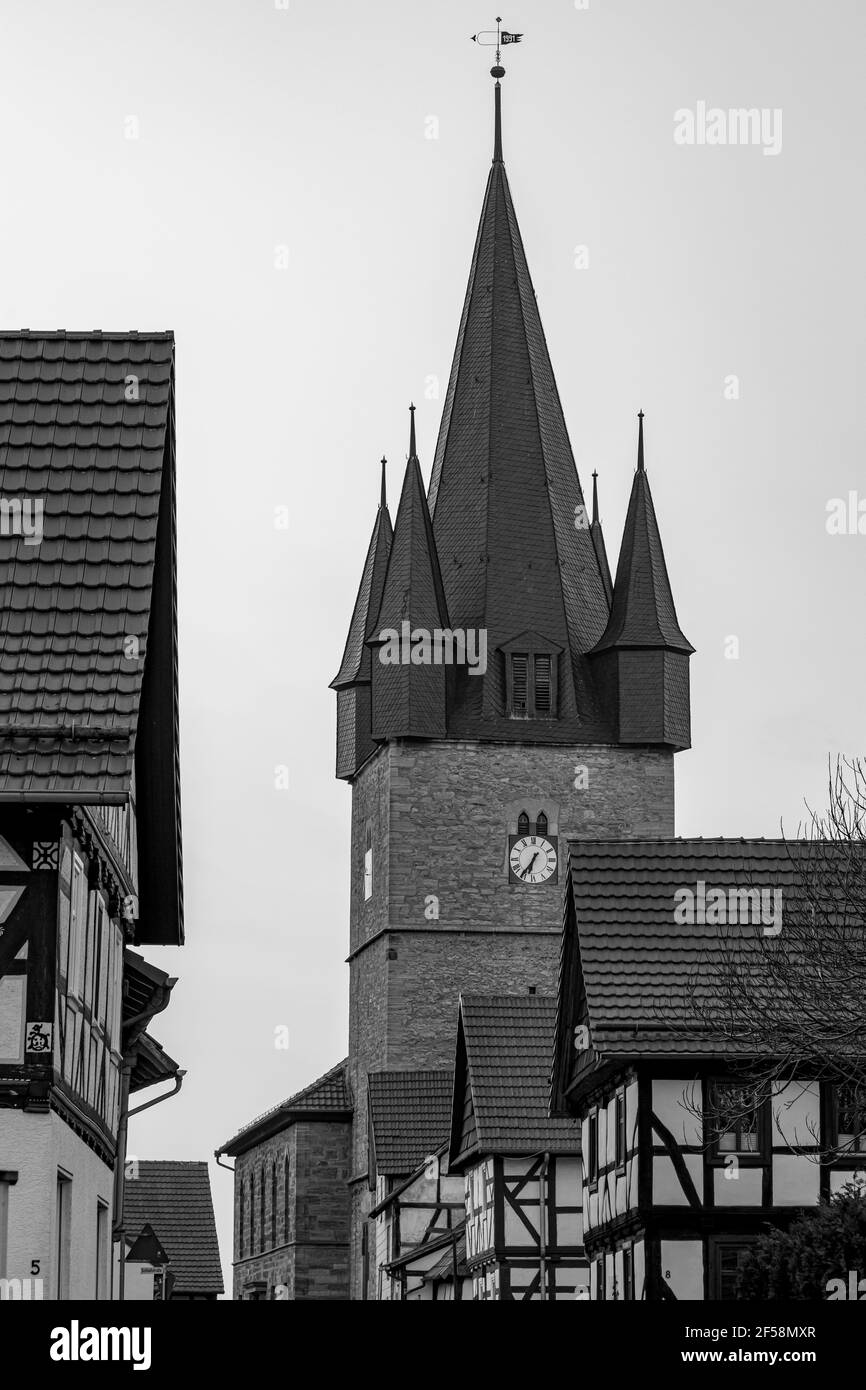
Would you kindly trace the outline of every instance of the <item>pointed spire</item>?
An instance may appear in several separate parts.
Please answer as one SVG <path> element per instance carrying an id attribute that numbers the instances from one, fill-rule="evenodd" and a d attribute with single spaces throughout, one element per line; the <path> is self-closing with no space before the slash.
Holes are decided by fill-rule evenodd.
<path id="1" fill-rule="evenodd" d="M 413 459 L 417 458 L 416 446 L 415 423 L 415 408 L 414 404 L 410 404 L 410 428 L 409 459 Z"/>
<path id="2" fill-rule="evenodd" d="M 365 644 L 379 611 L 393 534 L 393 530 L 385 496 L 385 457 L 381 461 L 382 468 L 380 502 L 374 523 L 339 672 L 331 683 L 331 688 L 339 690 L 359 682 L 370 682 L 370 654 Z"/>
<path id="3" fill-rule="evenodd" d="M 387 460 L 384 455 L 381 460 L 381 480 L 380 503 L 380 509 L 387 510 L 386 481 L 386 470 Z"/>
<path id="4" fill-rule="evenodd" d="M 634 476 L 616 573 L 609 621 L 605 632 L 590 654 L 594 655 L 612 648 L 660 648 L 672 651 L 691 653 L 694 649 L 683 634 L 678 622 L 657 520 L 644 463 L 643 440 L 643 411 L 639 415 L 638 465 Z"/>
<path id="5" fill-rule="evenodd" d="M 408 736 L 433 737 L 444 736 L 447 727 L 446 676 L 444 665 L 409 659 L 408 649 L 402 654 L 410 633 L 448 629 L 450 625 L 435 541 L 419 461 L 414 451 L 414 433 L 395 522 L 394 533 L 380 605 L 366 644 L 372 653 L 372 735 L 377 739 Z M 399 638 L 402 653 L 395 657 L 391 648 Z"/>
<path id="6" fill-rule="evenodd" d="M 552 742 L 573 736 L 609 738 L 605 712 L 596 700 L 591 669 L 584 654 L 603 635 L 609 616 L 607 586 L 589 526 L 574 523 L 586 503 L 579 482 L 499 143 L 490 167 L 432 471 L 428 497 L 450 615 L 455 626 L 487 631 L 488 652 L 494 652 L 526 629 L 517 619 L 516 595 L 529 594 L 539 636 L 563 649 L 558 675 L 557 719 L 539 732 Z M 484 676 L 458 685 L 455 698 L 460 706 L 448 728 L 514 737 L 514 722 L 507 713 L 504 662 L 490 661 Z"/>
<path id="7" fill-rule="evenodd" d="M 601 575 L 609 611 L 612 600 L 613 590 L 612 579 L 601 525 L 599 517 L 597 479 L 598 475 L 595 469 L 592 475 L 593 483 L 592 518 L 590 530 Z"/>

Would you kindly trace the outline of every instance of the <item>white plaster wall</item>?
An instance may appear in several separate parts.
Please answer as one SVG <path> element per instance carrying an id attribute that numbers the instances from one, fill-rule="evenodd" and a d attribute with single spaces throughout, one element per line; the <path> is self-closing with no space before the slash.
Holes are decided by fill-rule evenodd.
<path id="1" fill-rule="evenodd" d="M 657 1079 L 652 1081 L 652 1111 L 679 1143 L 687 1145 L 700 1145 L 702 1126 L 699 1116 L 691 1113 L 690 1105 L 701 1109 L 701 1086 L 699 1081 L 683 1079 Z"/>
<path id="2" fill-rule="evenodd" d="M 109 1204 L 108 1227 L 110 1228 L 113 1190 L 113 1172 L 55 1113 L 35 1114 L 7 1108 L 0 1124 L 0 1169 L 18 1170 L 19 1177 L 9 1194 L 9 1221 L 6 1278 L 33 1278 L 32 1261 L 38 1261 L 46 1298 L 56 1298 L 55 1238 L 57 1172 L 60 1167 L 72 1178 L 70 1220 L 70 1298 L 94 1299 L 96 1290 L 97 1199 Z M 107 1263 L 110 1253 L 107 1246 L 103 1256 Z"/>
<path id="3" fill-rule="evenodd" d="M 820 1133 L 820 1100 L 818 1086 L 814 1083 L 807 1087 L 804 1083 L 791 1083 L 785 1086 L 774 1083 L 771 1107 L 772 1111 L 772 1142 L 775 1147 L 784 1144 L 800 1146 L 814 1146 Z"/>
<path id="4" fill-rule="evenodd" d="M 653 1159 L 653 1174 L 652 1201 L 654 1205 L 669 1206 L 689 1206 L 689 1200 L 682 1186 L 670 1158 L 666 1155 L 655 1155 Z M 703 1177 L 703 1159 L 701 1154 L 683 1154 L 683 1161 L 699 1196 L 702 1197 Z"/>
<path id="5" fill-rule="evenodd" d="M 719 1207 L 742 1206 L 754 1206 L 758 1207 L 762 1206 L 763 1172 L 762 1168 L 751 1168 L 740 1165 L 728 1171 L 736 1172 L 737 1176 L 725 1177 L 725 1167 L 714 1167 L 713 1172 L 715 1206 Z"/>
<path id="6" fill-rule="evenodd" d="M 773 1160 L 773 1204 L 779 1206 L 816 1204 L 819 1199 L 820 1166 L 805 1155 L 774 1155 Z"/>
<path id="7" fill-rule="evenodd" d="M 703 1252 L 701 1240 L 661 1240 L 661 1272 L 678 1300 L 703 1300 Z"/>

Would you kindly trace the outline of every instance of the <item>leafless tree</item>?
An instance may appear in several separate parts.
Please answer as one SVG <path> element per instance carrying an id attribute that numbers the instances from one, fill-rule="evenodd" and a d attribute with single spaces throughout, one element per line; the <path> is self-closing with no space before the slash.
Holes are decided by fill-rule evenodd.
<path id="1" fill-rule="evenodd" d="M 719 1050 L 744 1083 L 743 1094 L 776 1095 L 787 1085 L 789 1102 L 798 1087 L 827 1081 L 844 1088 L 847 1115 L 845 1127 L 855 1149 L 866 1128 L 866 760 L 841 758 L 829 768 L 828 810 L 820 815 L 810 809 L 800 838 L 785 841 L 781 865 L 785 880 L 783 927 L 776 935 L 736 924 L 722 926 L 692 973 L 685 1010 L 677 1011 L 684 1032 L 719 1039 Z M 719 1115 L 715 1128 L 732 1117 Z M 818 1142 L 817 1131 L 811 1130 L 809 1142 Z"/>

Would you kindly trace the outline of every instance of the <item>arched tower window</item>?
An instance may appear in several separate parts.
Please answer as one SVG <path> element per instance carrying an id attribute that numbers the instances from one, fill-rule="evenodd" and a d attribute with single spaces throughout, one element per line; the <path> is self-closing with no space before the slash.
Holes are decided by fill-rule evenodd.
<path id="1" fill-rule="evenodd" d="M 254 1169 L 251 1174 L 250 1183 L 250 1205 L 249 1228 L 249 1251 L 250 1255 L 255 1254 L 255 1211 L 256 1189 L 256 1175 Z"/>
<path id="2" fill-rule="evenodd" d="M 271 1176 L 271 1249 L 275 1248 L 277 1243 L 277 1166 L 275 1158 L 272 1163 Z"/>
<path id="3" fill-rule="evenodd" d="M 548 833 L 548 819 L 543 811 L 541 811 L 538 816 L 536 823 L 536 831 L 537 835 L 546 837 Z"/>
<path id="4" fill-rule="evenodd" d="M 522 811 L 519 816 L 517 825 L 518 835 L 523 836 L 529 834 L 529 819 L 526 812 Z"/>
<path id="5" fill-rule="evenodd" d="M 264 1251 L 265 1247 L 265 1169 L 263 1164 L 260 1175 L 259 1206 L 259 1229 L 260 1251 Z"/>
<path id="6" fill-rule="evenodd" d="M 290 1202 L 289 1157 L 287 1151 L 284 1161 L 284 1242 L 288 1243 L 289 1239 L 290 1217 Z"/>
<path id="7" fill-rule="evenodd" d="M 238 1255 L 239 1259 L 243 1259 L 245 1254 L 245 1228 L 246 1206 L 246 1178 L 241 1178 L 239 1185 L 239 1224 L 238 1247 Z"/>

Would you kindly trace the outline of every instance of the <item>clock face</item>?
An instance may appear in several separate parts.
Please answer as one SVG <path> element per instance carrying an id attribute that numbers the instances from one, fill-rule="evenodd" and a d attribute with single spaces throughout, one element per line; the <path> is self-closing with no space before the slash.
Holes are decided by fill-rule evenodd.
<path id="1" fill-rule="evenodd" d="M 557 866 L 557 852 L 550 840 L 542 836 L 529 835 L 515 839 L 512 843 L 509 855 L 510 870 L 514 880 L 529 884 L 544 883 L 555 874 Z"/>

